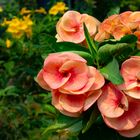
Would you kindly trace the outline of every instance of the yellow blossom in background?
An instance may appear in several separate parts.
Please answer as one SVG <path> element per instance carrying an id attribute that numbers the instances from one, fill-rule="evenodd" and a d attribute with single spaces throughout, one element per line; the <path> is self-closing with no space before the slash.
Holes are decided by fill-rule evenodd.
<path id="1" fill-rule="evenodd" d="M 11 46 L 11 41 L 8 39 L 7 38 L 5 43 L 7 48 L 10 48 Z"/>
<path id="2" fill-rule="evenodd" d="M 0 5 L 0 13 L 3 12 L 3 9 Z"/>
<path id="3" fill-rule="evenodd" d="M 65 6 L 67 5 L 63 2 L 57 2 L 54 6 L 53 5 L 49 11 L 49 14 L 52 15 L 57 15 L 59 13 L 63 14 L 67 9 L 68 11 L 68 7 Z"/>
<path id="4" fill-rule="evenodd" d="M 8 21 L 5 17 L 3 23 L 0 24 L 3 26 L 7 25 L 11 22 L 9 21 Z"/>
<path id="5" fill-rule="evenodd" d="M 16 17 L 15 16 L 12 20 L 8 21 L 5 19 L 3 23 L 1 24 L 5 26 L 6 24 L 8 27 L 6 31 L 10 33 L 11 33 L 14 38 L 21 38 L 25 33 L 28 38 L 32 36 L 32 27 L 33 23 L 31 19 L 30 20 L 30 15 L 26 15 L 28 16 L 24 16 L 23 19 L 20 19 Z"/>
<path id="6" fill-rule="evenodd" d="M 20 14 L 22 15 L 26 14 L 30 14 L 31 12 L 31 10 L 29 10 L 25 7 L 21 9 Z"/>
<path id="7" fill-rule="evenodd" d="M 26 35 L 29 39 L 32 35 L 32 28 L 33 22 L 30 18 L 30 15 L 26 16 L 23 17 L 24 21 L 23 21 L 25 26 L 25 23 L 27 27 L 26 30 L 24 30 L 26 34 Z"/>
<path id="8" fill-rule="evenodd" d="M 43 14 L 47 14 L 46 10 L 42 7 L 39 8 L 41 9 L 36 9 L 35 12 L 38 13 Z"/>

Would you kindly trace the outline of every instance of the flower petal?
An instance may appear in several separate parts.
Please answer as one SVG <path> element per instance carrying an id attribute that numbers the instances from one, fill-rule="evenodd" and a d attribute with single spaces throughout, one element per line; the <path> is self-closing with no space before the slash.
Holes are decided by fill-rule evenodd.
<path id="1" fill-rule="evenodd" d="M 136 87 L 134 88 L 130 89 L 132 90 L 124 90 L 125 94 L 126 94 L 131 97 L 136 99 L 140 99 L 140 87 Z"/>
<path id="2" fill-rule="evenodd" d="M 140 121 L 136 126 L 135 128 L 129 130 L 119 131 L 119 134 L 125 137 L 129 137 L 129 138 L 131 137 L 135 137 L 140 134 Z"/>
<path id="3" fill-rule="evenodd" d="M 75 61 L 67 61 L 67 62 L 63 64 L 59 70 L 60 72 L 67 71 L 72 74 L 71 75 L 71 76 L 65 85 L 63 85 L 63 87 L 65 90 L 72 91 L 78 90 L 82 88 L 87 84 L 88 80 L 88 68 L 86 64 L 81 62 Z"/>
<path id="4" fill-rule="evenodd" d="M 89 66 L 89 70 L 90 76 L 88 77 L 94 77 L 95 79 L 95 80 L 90 90 L 95 90 L 99 89 L 103 86 L 105 82 L 104 78 L 101 74 L 96 68 Z"/>
<path id="5" fill-rule="evenodd" d="M 81 113 L 82 112 L 74 112 L 76 113 L 72 112 L 72 113 L 68 111 L 64 110 L 59 101 L 61 93 L 56 90 L 53 90 L 52 93 L 52 105 L 54 105 L 56 109 L 57 109 L 63 114 L 67 116 L 74 117 L 79 117 Z"/>
<path id="6" fill-rule="evenodd" d="M 84 108 L 83 110 L 85 111 L 93 105 L 100 96 L 102 92 L 101 90 L 97 90 L 95 91 L 91 91 L 89 94 L 89 95 L 85 101 Z"/>
<path id="7" fill-rule="evenodd" d="M 47 90 L 51 90 L 49 86 L 45 81 L 43 77 L 43 73 L 44 73 L 43 69 L 41 70 L 40 71 L 37 76 L 36 80 L 39 85 L 44 89 Z"/>
<path id="8" fill-rule="evenodd" d="M 65 110 L 72 113 L 81 112 L 83 108 L 85 98 L 84 95 L 71 95 L 61 94 L 60 99 L 59 97 L 59 102 L 63 108 Z"/>
<path id="9" fill-rule="evenodd" d="M 103 118 L 105 122 L 108 126 L 117 130 L 121 130 L 119 131 L 125 130 L 129 130 L 135 128 L 138 123 L 140 120 L 140 104 L 139 100 L 134 100 L 130 98 L 129 101 L 129 106 L 128 111 L 124 111 L 126 112 L 121 116 L 117 118 L 110 118 L 103 116 Z"/>
<path id="10" fill-rule="evenodd" d="M 126 96 L 113 85 L 110 82 L 109 84 L 104 86 L 102 90 L 103 92 L 99 99 L 98 100 L 98 107 L 101 113 L 105 116 L 111 118 L 116 118 L 120 116 L 124 113 L 124 110 L 127 110 L 128 106 L 128 102 Z"/>

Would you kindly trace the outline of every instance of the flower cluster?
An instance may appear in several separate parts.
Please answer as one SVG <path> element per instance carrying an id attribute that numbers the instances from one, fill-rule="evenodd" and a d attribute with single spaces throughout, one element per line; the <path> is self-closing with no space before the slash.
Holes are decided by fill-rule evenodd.
<path id="1" fill-rule="evenodd" d="M 14 38 L 19 38 L 17 39 L 21 38 L 25 33 L 26 35 L 29 39 L 32 35 L 32 26 L 33 24 L 32 19 L 31 21 L 29 14 L 28 16 L 24 16 L 23 19 L 18 19 L 20 18 L 15 17 L 11 20 L 4 19 L 4 22 L 1 24 L 4 26 L 8 26 L 7 30 L 6 30 L 7 32 L 11 33 Z"/>
<path id="2" fill-rule="evenodd" d="M 63 2 L 58 2 L 50 8 L 49 13 L 51 15 L 57 15 L 59 13 L 63 14 L 67 9 L 68 11 L 68 7 L 65 6 L 67 5 Z"/>
<path id="3" fill-rule="evenodd" d="M 140 12 L 125 12 L 119 15 L 113 15 L 106 19 L 101 23 L 95 18 L 86 14 L 81 14 L 75 11 L 67 11 L 58 22 L 56 26 L 57 33 L 56 37 L 58 42 L 71 42 L 79 44 L 85 44 L 85 39 L 87 42 L 86 47 L 88 47 L 93 59 L 92 61 L 99 62 L 92 64 L 95 66 L 88 66 L 86 60 L 77 54 L 70 52 L 65 52 L 49 54 L 49 55 L 45 60 L 43 68 L 40 71 L 37 76 L 37 81 L 40 86 L 46 90 L 51 91 L 52 97 L 52 103 L 59 111 L 65 115 L 73 117 L 78 117 L 85 111 L 91 107 L 97 100 L 97 105 L 102 117 L 104 121 L 109 127 L 114 129 L 119 132 L 120 135 L 127 137 L 134 137 L 140 134 L 140 56 L 134 54 L 139 51 L 135 45 L 139 45 L 140 21 Z M 126 34 L 130 34 L 132 38 L 132 42 L 125 42 L 127 37 L 122 39 Z M 95 39 L 99 45 L 98 47 L 91 39 Z M 103 42 L 106 38 L 113 44 L 109 44 L 109 42 Z M 119 57 L 116 56 L 121 52 Z M 112 43 L 112 37 L 114 38 Z M 113 79 L 117 79 L 116 81 Z"/>
<path id="4" fill-rule="evenodd" d="M 139 11 L 135 12 L 128 11 L 120 14 L 113 15 L 104 20 L 100 25 L 98 30 L 99 30 L 97 34 L 96 35 L 95 40 L 99 41 L 100 42 L 106 39 L 109 39 L 111 36 L 117 40 L 118 40 L 122 37 L 127 34 L 133 34 L 137 36 L 138 37 L 137 46 L 139 49 L 140 47 L 140 13 Z"/>

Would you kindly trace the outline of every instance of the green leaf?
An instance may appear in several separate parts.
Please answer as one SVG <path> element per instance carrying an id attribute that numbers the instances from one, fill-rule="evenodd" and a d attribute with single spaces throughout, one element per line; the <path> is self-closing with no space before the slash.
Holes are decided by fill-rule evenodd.
<path id="1" fill-rule="evenodd" d="M 120 7 L 118 6 L 114 7 L 113 6 L 107 14 L 107 16 L 110 16 L 115 14 L 119 14 L 120 10 Z"/>
<path id="2" fill-rule="evenodd" d="M 43 53 L 48 54 L 53 52 L 57 52 L 56 51 L 53 47 L 56 42 L 56 40 L 53 36 L 43 33 L 45 34 L 41 34 L 39 37 L 39 43 L 40 49 L 39 47 L 41 54 L 45 54 Z"/>
<path id="3" fill-rule="evenodd" d="M 57 119 L 55 123 L 47 127 L 43 133 L 43 134 L 51 132 L 55 132 L 55 131 L 59 130 L 59 131 L 63 129 L 66 129 L 74 125 L 80 121 L 81 121 L 81 118 L 73 118 L 65 116 L 60 114 Z M 82 127 L 81 125 L 80 127 Z"/>
<path id="4" fill-rule="evenodd" d="M 70 42 L 58 42 L 60 43 L 55 43 L 53 47 L 54 51 L 53 49 L 53 52 L 71 52 L 75 53 L 79 55 L 87 60 L 88 65 L 93 65 L 93 60 L 94 60 L 91 54 L 90 54 L 88 49 L 84 47 L 74 43 Z M 43 53 L 42 56 L 44 60 L 48 55 L 48 53 Z"/>
<path id="5" fill-rule="evenodd" d="M 13 70 L 15 63 L 14 61 L 10 61 L 6 63 L 5 62 L 4 66 L 9 75 L 13 76 L 14 73 Z"/>
<path id="6" fill-rule="evenodd" d="M 44 110 L 45 110 L 53 114 L 56 114 L 57 112 L 55 108 L 51 105 L 47 104 L 46 104 L 43 106 Z"/>
<path id="7" fill-rule="evenodd" d="M 84 22 L 83 26 L 84 24 L 84 32 L 86 39 L 87 45 L 88 43 L 88 47 L 90 51 L 90 52 L 94 57 L 95 58 L 96 58 L 97 50 L 97 45 L 96 47 L 95 43 L 91 38 L 87 28 Z"/>
<path id="8" fill-rule="evenodd" d="M 136 56 L 140 56 L 140 50 L 137 50 L 135 54 Z"/>
<path id="9" fill-rule="evenodd" d="M 136 43 L 137 39 L 137 37 L 136 36 L 131 34 L 132 35 L 126 35 L 119 40 L 118 42 L 123 43 Z"/>
<path id="10" fill-rule="evenodd" d="M 124 60 L 126 58 L 132 53 L 133 49 L 130 45 L 129 47 L 129 44 L 125 43 L 119 43 L 115 44 L 106 44 L 100 47 L 98 51 L 99 62 L 104 64 L 105 62 L 105 64 L 109 62 L 113 57 L 115 57 L 119 60 Z"/>
<path id="11" fill-rule="evenodd" d="M 95 121 L 97 120 L 99 112 L 97 109 L 97 108 L 94 107 L 94 108 L 90 116 L 89 120 L 84 128 L 83 127 L 82 133 L 84 133 L 89 130 Z"/>
<path id="12" fill-rule="evenodd" d="M 123 43 L 130 43 L 128 44 L 136 43 L 137 39 L 137 37 L 135 35 L 131 34 L 123 36 L 120 40 L 113 39 L 105 40 L 105 41 L 100 43 L 100 46 L 102 46 L 106 44 L 110 44 Z"/>
<path id="13" fill-rule="evenodd" d="M 58 42 L 54 44 L 53 48 L 54 48 L 56 52 L 70 51 L 80 51 L 89 52 L 89 50 L 83 46 L 81 46 L 81 45 L 70 42 Z"/>
<path id="14" fill-rule="evenodd" d="M 100 70 L 100 71 L 104 76 L 106 79 L 110 81 L 114 84 L 122 84 L 124 82 L 122 76 L 120 75 L 118 62 L 117 61 L 114 57 L 113 60 L 106 65 L 106 66 L 101 69 Z"/>

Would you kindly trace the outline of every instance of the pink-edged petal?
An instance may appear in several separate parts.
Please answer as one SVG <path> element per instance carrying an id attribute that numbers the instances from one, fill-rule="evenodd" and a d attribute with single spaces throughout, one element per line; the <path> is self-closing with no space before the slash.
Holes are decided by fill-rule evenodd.
<path id="1" fill-rule="evenodd" d="M 107 33 L 111 34 L 113 29 L 114 29 L 115 26 L 119 24 L 119 15 L 115 14 L 116 15 L 113 15 L 103 21 L 101 25 L 100 29 L 107 32 Z"/>
<path id="2" fill-rule="evenodd" d="M 128 26 L 121 25 L 117 25 L 116 27 L 115 25 L 113 32 L 112 30 L 112 35 L 113 35 L 115 39 L 119 40 L 120 39 L 125 35 L 127 34 L 131 34 L 132 33 L 130 29 L 131 28 L 126 27 Z"/>
<path id="3" fill-rule="evenodd" d="M 71 75 L 69 72 L 67 75 L 68 76 L 62 76 L 64 75 L 56 71 L 54 72 L 53 70 L 52 73 L 46 72 L 46 70 L 43 74 L 43 77 L 46 83 L 53 89 L 57 89 L 64 85 L 69 79 Z"/>
<path id="4" fill-rule="evenodd" d="M 59 102 L 63 108 L 65 110 L 72 113 L 81 112 L 83 108 L 85 97 L 84 95 L 75 95 L 61 94 L 60 99 L 59 97 Z"/>
<path id="5" fill-rule="evenodd" d="M 57 33 L 55 37 L 57 40 L 57 42 L 63 42 L 63 39 L 61 38 L 60 37 Z"/>
<path id="6" fill-rule="evenodd" d="M 60 99 L 60 97 L 61 93 L 56 90 L 53 90 L 52 93 L 52 105 L 54 105 L 56 109 L 57 109 L 63 114 L 67 116 L 74 117 L 79 117 L 81 114 L 81 112 L 74 112 L 76 113 L 72 112 L 72 113 L 68 111 L 64 110 L 59 101 Z"/>
<path id="7" fill-rule="evenodd" d="M 74 30 L 76 26 L 79 26 L 81 18 L 81 14 L 79 12 L 75 11 L 69 11 L 65 13 L 61 19 L 61 25 L 60 26 L 66 31 L 73 32 L 74 31 L 75 33 L 75 30 Z M 57 30 L 59 30 L 58 28 Z"/>
<path id="8" fill-rule="evenodd" d="M 70 77 L 68 81 L 63 87 L 65 90 L 70 91 L 74 91 L 82 89 L 87 83 L 88 82 L 88 78 L 87 73 L 81 73 L 83 74 L 78 74 L 74 76 L 74 75 Z"/>
<path id="9" fill-rule="evenodd" d="M 67 60 L 79 61 L 84 63 L 88 63 L 87 62 L 84 58 L 79 55 L 75 53 L 69 52 L 64 52 L 59 54 L 61 55 L 58 57 L 65 58 Z"/>
<path id="10" fill-rule="evenodd" d="M 76 61 L 70 60 L 66 62 L 59 68 L 59 72 L 64 73 L 62 72 L 67 72 L 67 71 L 72 73 L 76 75 L 82 73 L 88 73 L 88 68 L 86 64 L 82 62 L 78 61 Z"/>
<path id="11" fill-rule="evenodd" d="M 59 91 L 66 94 L 72 94 L 76 95 L 81 94 L 85 94 L 88 90 L 89 92 L 89 90 L 93 84 L 95 80 L 95 78 L 89 78 L 88 82 L 87 83 L 82 89 L 73 91 L 72 90 L 68 90 L 68 91 L 62 88 L 59 88 Z"/>
<path id="12" fill-rule="evenodd" d="M 119 131 L 119 134 L 125 137 L 128 137 L 129 138 L 138 136 L 140 133 L 140 121 L 136 126 L 135 128 L 128 130 L 123 131 Z"/>
<path id="13" fill-rule="evenodd" d="M 89 14 L 82 14 L 81 21 L 83 23 L 85 23 L 88 30 L 91 36 L 95 34 L 97 30 L 97 26 L 98 27 L 100 23 L 97 19 L 93 17 L 88 15 Z"/>
<path id="14" fill-rule="evenodd" d="M 127 26 L 128 25 L 130 21 L 129 20 L 129 16 L 134 12 L 130 11 L 125 11 L 127 12 L 124 12 L 119 15 L 120 21 L 123 25 Z"/>
<path id="15" fill-rule="evenodd" d="M 45 81 L 43 77 L 43 75 L 44 71 L 42 70 L 41 69 L 37 76 L 36 80 L 39 85 L 44 89 L 47 90 L 51 90 L 51 89 L 47 83 Z"/>
<path id="16" fill-rule="evenodd" d="M 84 108 L 83 110 L 85 111 L 93 105 L 97 100 L 100 96 L 102 92 L 102 90 L 97 90 L 95 91 L 91 91 L 89 96 L 87 97 L 85 101 Z"/>
<path id="17" fill-rule="evenodd" d="M 108 126 L 117 130 L 121 130 L 119 131 L 125 130 L 129 130 L 135 128 L 138 123 L 140 120 L 140 104 L 139 100 L 132 100 L 130 101 L 129 102 L 129 106 L 128 111 L 124 111 L 126 112 L 121 116 L 117 118 L 110 118 L 103 116 L 103 118 L 105 122 Z"/>
<path id="18" fill-rule="evenodd" d="M 50 54 L 46 59 L 44 63 L 44 67 L 43 68 L 44 70 L 43 77 L 45 81 L 52 89 L 56 89 L 64 85 L 69 79 L 71 75 L 68 71 L 67 74 L 68 75 L 65 75 L 59 71 L 59 69 L 66 61 L 66 64 L 68 60 L 72 60 L 77 61 L 80 63 L 80 61 L 84 63 L 85 66 L 86 60 L 79 56 L 79 55 L 72 53 L 66 52 L 68 53 L 58 53 Z"/>
<path id="19" fill-rule="evenodd" d="M 79 12 L 73 11 L 68 11 L 68 13 L 67 11 L 59 21 L 57 24 L 56 28 L 57 32 L 57 33 L 60 37 L 61 38 L 65 41 L 67 41 L 77 43 L 81 43 L 85 38 L 83 29 L 82 24 L 80 21 L 81 19 L 81 14 Z"/>
<path id="20" fill-rule="evenodd" d="M 95 79 L 95 80 L 90 90 L 95 90 L 99 89 L 103 86 L 105 82 L 104 78 L 101 74 L 96 68 L 89 66 L 89 69 L 90 77 L 94 77 Z"/>
<path id="21" fill-rule="evenodd" d="M 129 18 L 131 19 L 129 20 L 133 22 L 140 21 L 140 11 L 134 11 L 136 12 L 132 12 L 132 13 Z"/>
<path id="22" fill-rule="evenodd" d="M 136 87 L 138 83 L 137 82 L 138 78 L 139 80 L 139 75 L 138 77 L 140 70 L 139 72 L 140 68 L 140 57 L 136 56 L 138 57 L 132 57 L 123 62 L 121 69 L 121 74 L 125 82 L 124 81 L 124 85 L 120 85 L 123 87 L 127 90 L 129 90 Z"/>
<path id="23" fill-rule="evenodd" d="M 104 31 L 105 32 L 98 32 L 95 36 L 95 40 L 99 42 L 101 42 L 105 40 L 105 39 L 109 39 L 110 38 L 110 34 Z"/>
<path id="24" fill-rule="evenodd" d="M 49 54 L 47 58 L 45 59 L 44 64 L 44 68 L 47 64 L 48 66 L 48 63 L 53 62 L 51 63 L 55 63 L 59 66 L 60 66 L 65 62 L 69 60 L 81 61 L 82 62 L 87 63 L 87 61 L 79 55 L 75 53 L 69 52 L 58 52 L 60 53 L 55 53 Z"/>
<path id="25" fill-rule="evenodd" d="M 59 69 L 61 66 L 66 60 L 66 59 L 62 57 L 58 57 L 61 55 L 57 53 L 53 53 L 55 54 L 50 54 L 46 59 L 44 63 L 43 71 L 44 69 L 43 77 L 45 81 L 52 89 L 56 89 L 60 87 L 65 84 L 68 80 L 70 76 L 70 72 L 69 74 L 66 74 L 68 75 L 64 77 L 63 74 L 62 75 L 59 71 Z"/>
<path id="26" fill-rule="evenodd" d="M 129 90 L 124 90 L 125 94 L 126 94 L 131 97 L 136 99 L 140 99 L 140 87 L 136 87 Z"/>
<path id="27" fill-rule="evenodd" d="M 111 118 L 115 118 L 121 116 L 128 107 L 128 101 L 125 95 L 120 91 L 113 85 L 110 82 L 109 84 L 104 86 L 102 90 L 103 93 L 102 94 L 98 100 L 97 105 L 98 103 L 98 107 L 101 113 L 102 114 L 107 117 Z"/>
<path id="28" fill-rule="evenodd" d="M 64 110 L 63 109 L 59 102 L 59 100 L 61 93 L 56 90 L 52 90 L 52 105 L 56 106 L 54 107 L 56 108 L 60 111 Z"/>
<path id="29" fill-rule="evenodd" d="M 59 30 L 58 34 L 60 37 L 61 38 L 65 41 L 77 43 L 79 43 L 83 42 L 85 38 L 84 33 L 84 32 L 81 26 L 79 28 L 78 26 L 75 30 L 75 32 L 68 32 L 64 30 L 60 27 Z"/>
<path id="30" fill-rule="evenodd" d="M 62 88 L 66 89 L 64 90 L 73 91 L 78 90 L 82 88 L 87 84 L 88 80 L 88 68 L 86 64 L 81 62 L 81 63 L 77 61 L 78 62 L 74 61 L 68 61 L 58 70 L 61 72 L 69 71 L 70 74 L 71 72 L 71 76 L 65 85 L 64 84 Z"/>
<path id="31" fill-rule="evenodd" d="M 139 72 L 140 66 L 140 61 L 139 57 L 131 57 L 131 58 L 126 60 L 126 61 L 123 62 L 121 69 L 121 73 L 125 80 L 126 78 L 126 80 L 129 79 L 129 75 L 130 77 L 131 75 L 130 79 L 131 77 L 135 77 L 138 72 Z"/>

